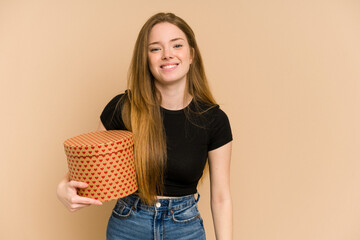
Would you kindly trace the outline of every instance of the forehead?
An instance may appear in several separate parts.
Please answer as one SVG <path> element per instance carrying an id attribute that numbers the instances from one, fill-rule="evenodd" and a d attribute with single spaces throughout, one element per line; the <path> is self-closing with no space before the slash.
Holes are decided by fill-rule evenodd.
<path id="1" fill-rule="evenodd" d="M 148 39 L 149 43 L 156 42 L 167 42 L 171 40 L 172 39 L 178 38 L 182 38 L 186 41 L 186 36 L 182 30 L 173 24 L 167 22 L 163 22 L 155 25 L 150 31 Z"/>

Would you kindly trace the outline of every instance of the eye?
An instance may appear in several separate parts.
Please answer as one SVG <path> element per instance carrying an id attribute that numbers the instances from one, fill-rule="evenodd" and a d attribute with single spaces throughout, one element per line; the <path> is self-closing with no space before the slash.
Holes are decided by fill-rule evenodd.
<path id="1" fill-rule="evenodd" d="M 173 47 L 176 48 L 180 48 L 184 45 L 181 44 L 177 44 Z"/>
<path id="2" fill-rule="evenodd" d="M 150 52 L 155 52 L 160 50 L 160 48 L 152 48 L 151 47 Z"/>

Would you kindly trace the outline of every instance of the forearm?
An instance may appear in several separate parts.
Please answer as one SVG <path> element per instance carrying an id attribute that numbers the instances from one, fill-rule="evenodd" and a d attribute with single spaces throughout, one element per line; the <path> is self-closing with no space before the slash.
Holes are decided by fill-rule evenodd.
<path id="1" fill-rule="evenodd" d="M 233 223 L 232 216 L 232 202 L 231 197 L 224 199 L 216 201 L 217 200 L 212 200 L 211 203 L 211 207 L 212 213 L 215 232 L 216 238 L 218 240 L 232 240 L 232 227 Z"/>

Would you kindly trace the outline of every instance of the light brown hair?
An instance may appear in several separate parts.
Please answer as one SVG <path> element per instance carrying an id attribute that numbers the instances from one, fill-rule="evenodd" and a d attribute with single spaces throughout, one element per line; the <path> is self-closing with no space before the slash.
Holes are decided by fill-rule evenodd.
<path id="1" fill-rule="evenodd" d="M 157 23 L 167 22 L 173 24 L 183 31 L 187 38 L 190 48 L 194 50 L 193 60 L 187 75 L 187 83 L 186 90 L 193 98 L 193 103 L 197 104 L 200 102 L 215 105 L 216 103 L 209 89 L 200 52 L 196 42 L 194 33 L 187 23 L 179 17 L 171 13 L 158 13 L 148 19 L 140 31 L 134 48 L 133 55 L 129 70 L 128 79 L 128 94 L 124 95 L 122 113 L 122 118 L 126 127 L 134 133 L 134 154 L 139 194 L 142 200 L 148 204 L 152 204 L 157 196 L 163 194 L 164 169 L 166 165 L 166 138 L 160 109 L 161 97 L 154 84 L 154 78 L 150 71 L 148 63 L 148 37 L 151 30 Z"/>

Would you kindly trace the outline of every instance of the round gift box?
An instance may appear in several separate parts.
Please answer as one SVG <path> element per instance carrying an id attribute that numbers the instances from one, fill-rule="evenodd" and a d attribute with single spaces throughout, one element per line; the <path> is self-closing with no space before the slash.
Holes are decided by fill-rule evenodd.
<path id="1" fill-rule="evenodd" d="M 68 139 L 64 142 L 64 146 L 70 174 L 70 180 L 73 180 L 87 183 L 88 187 L 84 189 L 78 189 L 78 195 L 95 199 L 102 201 L 109 201 L 124 197 L 131 194 L 137 190 L 136 176 L 133 153 L 133 136 L 131 132 L 119 130 L 112 130 L 110 131 L 102 131 L 87 133 Z"/>

